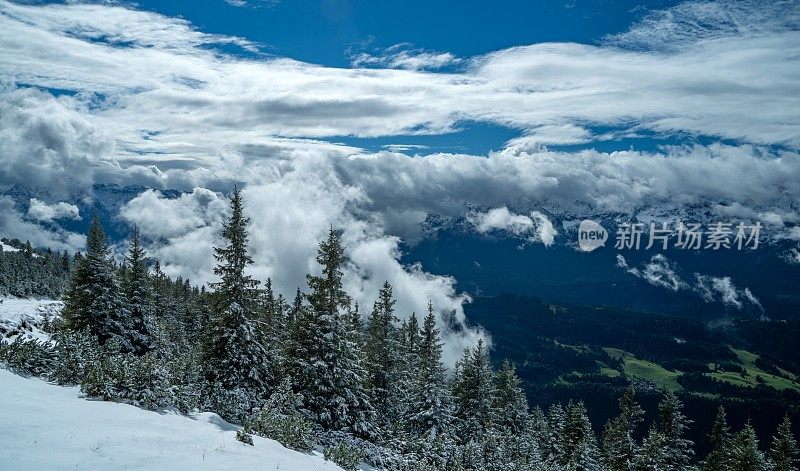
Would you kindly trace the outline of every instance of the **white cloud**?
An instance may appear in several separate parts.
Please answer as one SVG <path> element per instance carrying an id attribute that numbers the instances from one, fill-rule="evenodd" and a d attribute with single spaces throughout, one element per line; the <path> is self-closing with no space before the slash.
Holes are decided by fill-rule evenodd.
<path id="1" fill-rule="evenodd" d="M 166 199 L 160 192 L 153 190 L 148 190 L 142 193 L 124 206 L 121 211 L 121 216 L 137 225 L 141 231 L 151 237 L 165 239 L 182 236 L 199 228 L 210 225 L 219 224 L 223 221 L 227 213 L 227 202 L 212 191 L 202 188 L 196 188 L 190 193 L 185 193 L 174 199 Z"/>
<path id="2" fill-rule="evenodd" d="M 629 267 L 626 260 L 622 255 L 617 254 L 617 266 L 624 269 L 629 273 L 648 282 L 653 285 L 676 291 L 690 287 L 676 274 L 674 265 L 670 263 L 668 259 L 661 254 L 654 255 L 649 262 L 645 264 L 643 269 L 639 269 L 634 267 Z"/>
<path id="3" fill-rule="evenodd" d="M 719 302 L 737 309 L 743 309 L 745 302 L 764 311 L 761 303 L 753 294 L 749 288 L 739 289 L 728 276 L 719 277 L 694 273 L 695 282 L 691 284 L 683 281 L 677 272 L 677 266 L 661 254 L 656 254 L 641 268 L 631 267 L 623 255 L 617 254 L 617 267 L 624 269 L 627 273 L 644 280 L 652 285 L 676 291 L 689 290 L 701 295 L 705 302 Z"/>
<path id="4" fill-rule="evenodd" d="M 746 3 L 742 8 L 761 22 L 759 28 L 725 28 L 711 40 L 695 40 L 672 52 L 562 43 L 547 43 L 506 49 L 470 59 L 463 72 L 435 73 L 418 70 L 371 69 L 340 69 L 275 58 L 242 59 L 215 51 L 215 46 L 232 43 L 251 48 L 256 47 L 242 39 L 201 33 L 182 20 L 119 7 L 96 5 L 17 5 L 2 0 L 0 4 L 0 68 L 3 79 L 39 86 L 106 94 L 91 114 L 105 122 L 126 151 L 165 151 L 170 155 L 212 156 L 235 142 L 264 142 L 270 136 L 317 138 L 342 135 L 371 136 L 449 132 L 467 120 L 510 126 L 524 132 L 547 126 L 612 126 L 665 133 L 680 132 L 705 134 L 765 144 L 800 145 L 799 123 L 793 110 L 800 106 L 800 64 L 795 60 L 800 43 L 800 32 L 785 26 L 785 18 L 796 14 L 796 3 Z M 395 66 L 417 67 L 447 63 L 448 54 L 405 54 Z M 710 15 L 702 25 L 714 30 L 716 15 Z M 153 139 L 144 139 L 148 131 L 159 132 Z M 647 30 L 647 21 L 631 31 Z M 717 8 L 733 8 L 727 1 Z"/>
<path id="5" fill-rule="evenodd" d="M 782 32 L 796 31 L 800 26 L 800 10 L 795 2 L 791 0 L 770 1 L 744 0 L 732 1 L 687 1 L 666 9 L 653 11 L 626 32 L 607 37 L 606 41 L 610 44 L 628 48 L 667 51 L 689 47 L 701 41 L 708 41 L 735 36 L 767 35 Z"/>
<path id="6" fill-rule="evenodd" d="M 500 207 L 484 212 L 473 212 L 468 215 L 468 219 L 475 227 L 479 233 L 486 233 L 498 230 L 506 231 L 514 236 L 523 238 L 531 242 L 540 242 L 547 246 L 552 245 L 557 232 L 549 219 L 541 212 L 533 211 L 528 215 L 512 213 L 507 207 Z"/>
<path id="7" fill-rule="evenodd" d="M 455 65 L 460 63 L 461 59 L 448 52 L 434 52 L 416 48 L 409 44 L 404 43 L 402 44 L 397 44 L 388 48 L 378 55 L 363 52 L 356 54 L 351 57 L 351 62 L 354 67 L 376 66 L 397 69 L 417 70 L 430 69 L 434 70 L 449 66 Z"/>
<path id="8" fill-rule="evenodd" d="M 705 275 L 695 274 L 697 290 L 707 302 L 715 301 L 719 301 L 727 305 L 732 305 L 738 309 L 742 309 L 743 303 L 742 298 L 756 305 L 760 308 L 761 306 L 757 299 L 753 296 L 749 289 L 739 290 L 735 285 L 730 277 L 716 277 Z"/>
<path id="9" fill-rule="evenodd" d="M 35 198 L 31 198 L 27 215 L 34 220 L 45 222 L 50 222 L 56 219 L 80 219 L 79 209 L 75 205 L 65 202 L 60 202 L 50 205 Z"/>
<path id="10" fill-rule="evenodd" d="M 9 196 L 0 196 L 0 236 L 23 241 L 30 241 L 34 247 L 45 247 L 58 251 L 67 250 L 71 252 L 82 250 L 85 246 L 85 236 L 58 229 L 47 229 L 38 224 L 26 220 L 20 212 L 16 209 L 14 201 Z"/>
<path id="11" fill-rule="evenodd" d="M 534 153 L 540 151 L 544 146 L 552 144 L 579 144 L 588 142 L 592 140 L 592 135 L 587 129 L 573 124 L 568 123 L 559 125 L 546 125 L 533 128 L 528 130 L 525 135 L 512 139 L 505 144 L 508 152 L 520 153 L 524 152 L 529 153 Z"/>
<path id="12" fill-rule="evenodd" d="M 790 264 L 800 264 L 800 250 L 797 248 L 791 248 L 784 253 L 782 257 L 783 260 Z"/>
<path id="13" fill-rule="evenodd" d="M 235 7 L 243 7 L 258 8 L 262 6 L 271 6 L 276 4 L 280 2 L 280 0 L 223 0 L 228 4 Z"/>
<path id="14" fill-rule="evenodd" d="M 441 313 L 452 314 L 458 328 L 454 329 L 441 319 L 447 361 L 451 365 L 466 347 L 474 345 L 478 338 L 488 338 L 483 331 L 464 327 L 463 303 L 469 299 L 455 290 L 455 279 L 426 273 L 420 266 L 405 267 L 400 264 L 399 239 L 385 234 L 378 226 L 358 218 L 357 207 L 365 202 L 365 196 L 359 189 L 343 185 L 335 174 L 326 169 L 324 156 L 311 155 L 304 159 L 294 159 L 296 167 L 279 177 L 269 173 L 252 172 L 243 191 L 247 215 L 251 218 L 249 248 L 255 263 L 250 273 L 262 281 L 270 277 L 277 288 L 287 297 L 292 297 L 296 288 L 306 289 L 305 274 L 319 270 L 314 259 L 317 247 L 331 226 L 344 229 L 343 239 L 352 263 L 346 267 L 344 281 L 346 289 L 366 312 L 371 306 L 382 283 L 387 280 L 394 286 L 399 317 L 407 317 L 411 312 L 424 313 L 430 299 Z M 227 212 L 227 199 L 211 191 L 197 188 L 191 193 L 169 200 L 156 191 L 146 191 L 123 207 L 122 214 L 129 221 L 138 225 L 146 239 L 150 252 L 162 261 L 165 272 L 173 276 L 179 275 L 203 282 L 214 281 L 212 245 L 220 245 L 219 227 Z"/>

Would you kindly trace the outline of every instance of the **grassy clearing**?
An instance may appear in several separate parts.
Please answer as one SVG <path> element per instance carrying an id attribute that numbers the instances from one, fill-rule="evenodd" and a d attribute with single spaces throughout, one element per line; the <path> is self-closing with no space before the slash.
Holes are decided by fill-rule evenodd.
<path id="1" fill-rule="evenodd" d="M 758 378 L 761 378 L 763 384 L 774 388 L 778 390 L 792 389 L 800 391 L 800 384 L 791 379 L 769 373 L 758 367 L 755 363 L 759 356 L 748 351 L 732 349 L 737 356 L 741 365 L 745 371 L 744 375 L 733 372 L 717 372 L 706 374 L 709 376 L 718 380 L 742 387 L 756 387 L 759 383 Z"/>
<path id="2" fill-rule="evenodd" d="M 683 389 L 677 381 L 681 373 L 680 371 L 671 371 L 664 368 L 660 365 L 656 363 L 640 359 L 631 354 L 618 349 L 610 348 L 602 348 L 611 358 L 618 360 L 623 360 L 623 364 L 624 374 L 629 377 L 648 381 L 653 383 L 659 387 L 674 392 Z"/>

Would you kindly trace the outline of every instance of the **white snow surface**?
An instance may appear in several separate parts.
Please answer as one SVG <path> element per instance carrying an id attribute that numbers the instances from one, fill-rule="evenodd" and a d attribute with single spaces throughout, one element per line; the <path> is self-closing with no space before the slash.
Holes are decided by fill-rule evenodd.
<path id="1" fill-rule="evenodd" d="M 0 242 L 0 246 L 2 246 L 3 251 L 10 252 L 18 252 L 19 250 L 20 249 L 11 246 L 4 243 Z"/>
<path id="2" fill-rule="evenodd" d="M 52 320 L 60 315 L 63 305 L 62 301 L 52 300 L 22 299 L 18 298 L 0 297 L 0 341 L 13 342 L 15 338 L 21 335 L 26 339 L 33 339 L 41 341 L 49 341 L 50 337 L 47 333 L 43 332 L 42 327 L 46 317 Z"/>
<path id="3" fill-rule="evenodd" d="M 278 442 L 254 436 L 254 446 L 246 445 L 235 440 L 236 426 L 229 424 L 213 413 L 199 413 L 189 417 L 171 412 L 157 413 L 124 404 L 83 399 L 78 388 L 57 386 L 35 378 L 26 378 L 0 368 L 0 469 L 5 471 L 20 470 L 172 470 L 180 471 L 225 470 L 278 470 L 289 471 L 342 470 L 337 465 L 326 461 L 318 454 L 305 454 L 284 448 Z"/>

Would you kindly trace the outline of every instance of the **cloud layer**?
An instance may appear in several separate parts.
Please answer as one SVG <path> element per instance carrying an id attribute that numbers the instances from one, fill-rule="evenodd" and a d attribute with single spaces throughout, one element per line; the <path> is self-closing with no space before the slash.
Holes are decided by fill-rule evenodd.
<path id="1" fill-rule="evenodd" d="M 31 202 L 31 210 L 23 215 L 10 198 L 0 196 L 0 232 L 58 248 L 80 248 L 81 237 L 43 226 L 56 218 L 77 216 L 66 197 L 86 196 L 92 183 L 140 184 L 151 188 L 125 206 L 120 216 L 140 227 L 151 251 L 165 262 L 165 271 L 203 282 L 212 278 L 211 247 L 227 210 L 224 194 L 235 184 L 244 185 L 257 277 L 271 277 L 287 291 L 304 284 L 304 274 L 313 269 L 314 247 L 331 225 L 343 228 L 352 263 L 347 272 L 348 288 L 367 310 L 384 279 L 394 283 L 400 313 L 423 312 L 428 299 L 462 325 L 465 297 L 456 292 L 453 279 L 399 264 L 401 240 L 419 236 L 419 224 L 428 214 L 463 215 L 473 207 L 494 209 L 469 215 L 478 233 L 501 230 L 526 240 L 554 244 L 556 232 L 550 218 L 572 219 L 599 214 L 670 218 L 704 215 L 756 219 L 773 228 L 776 237 L 798 238 L 800 187 L 800 6 L 795 2 L 690 2 L 650 15 L 624 33 L 594 45 L 555 43 L 525 45 L 468 58 L 401 45 L 381 53 L 353 57 L 355 68 L 335 68 L 261 55 L 258 46 L 243 38 L 206 34 L 184 20 L 116 5 L 78 3 L 28 5 L 0 1 L 0 186 L 48 187 L 54 200 Z M 374 138 L 447 134 L 476 124 L 509 128 L 518 135 L 486 155 L 425 152 L 413 144 L 376 152 L 340 143 L 344 137 Z M 662 147 L 654 151 L 566 151 L 555 146 L 583 145 L 642 134 L 662 138 L 691 136 L 710 143 Z M 650 282 L 673 290 L 686 289 L 666 260 L 652 260 L 645 268 L 625 268 Z M 728 304 L 756 302 L 727 280 L 699 278 L 691 285 Z M 449 359 L 484 334 L 476 329 L 447 330 Z M 182 196 L 167 199 L 158 189 L 181 189 Z"/>

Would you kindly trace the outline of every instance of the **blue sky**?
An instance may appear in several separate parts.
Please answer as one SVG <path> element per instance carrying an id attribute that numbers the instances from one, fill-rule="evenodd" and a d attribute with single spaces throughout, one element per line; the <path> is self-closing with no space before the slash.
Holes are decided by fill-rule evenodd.
<path id="1" fill-rule="evenodd" d="M 240 8 L 221 0 L 145 1 L 137 1 L 142 8 L 185 18 L 204 31 L 244 37 L 264 45 L 274 54 L 325 65 L 341 67 L 350 65 L 349 51 L 364 48 L 386 48 L 399 43 L 409 43 L 424 49 L 451 52 L 459 56 L 468 57 L 510 47 L 545 42 L 563 41 L 594 43 L 607 34 L 620 33 L 650 10 L 675 5 L 674 1 L 589 0 L 561 1 L 545 0 L 539 1 L 499 0 L 490 2 L 470 0 L 418 1 L 388 2 L 363 0 L 351 1 L 341 0 L 264 2 L 254 1 Z"/>

